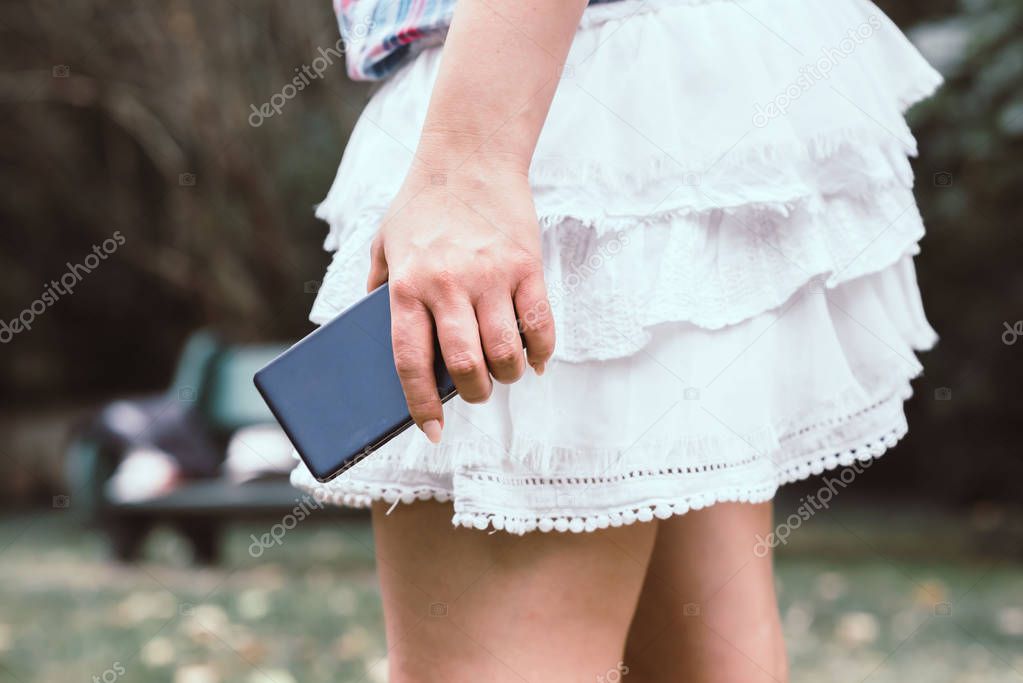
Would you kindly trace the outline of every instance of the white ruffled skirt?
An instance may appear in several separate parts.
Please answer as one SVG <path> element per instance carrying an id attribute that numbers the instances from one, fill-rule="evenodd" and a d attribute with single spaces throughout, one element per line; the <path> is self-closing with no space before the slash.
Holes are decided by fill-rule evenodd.
<path id="1" fill-rule="evenodd" d="M 626 0 L 588 8 L 575 39 L 531 168 L 531 182 L 542 229 L 547 283 L 558 334 L 556 354 L 542 379 L 529 374 L 513 386 L 497 385 L 487 404 L 446 403 L 443 444 L 431 445 L 416 429 L 408 431 L 334 481 L 319 485 L 301 463 L 292 474 L 292 483 L 325 501 L 348 505 L 433 499 L 454 502 L 454 524 L 511 531 L 583 531 L 671 516 L 721 501 L 768 501 L 780 484 L 880 456 L 907 431 L 902 405 L 921 367 L 913 354 L 937 339 L 923 314 L 912 258 L 925 231 L 914 200 L 909 162 L 916 145 L 902 113 L 942 81 L 884 14 L 867 0 L 646 0 Z M 310 316 L 321 325 L 365 294 L 370 242 L 412 159 L 443 48 L 430 48 L 384 84 L 369 102 L 348 144 L 334 184 L 316 213 L 331 225 L 325 247 L 335 251 Z"/>

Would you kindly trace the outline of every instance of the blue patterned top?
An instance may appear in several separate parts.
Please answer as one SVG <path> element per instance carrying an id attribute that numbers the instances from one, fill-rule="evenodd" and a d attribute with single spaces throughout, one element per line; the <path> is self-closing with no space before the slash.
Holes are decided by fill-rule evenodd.
<path id="1" fill-rule="evenodd" d="M 350 77 L 356 80 L 380 80 L 424 48 L 443 43 L 457 0 L 333 0 L 347 54 L 347 70 Z M 615 0 L 590 0 L 591 5 Z"/>

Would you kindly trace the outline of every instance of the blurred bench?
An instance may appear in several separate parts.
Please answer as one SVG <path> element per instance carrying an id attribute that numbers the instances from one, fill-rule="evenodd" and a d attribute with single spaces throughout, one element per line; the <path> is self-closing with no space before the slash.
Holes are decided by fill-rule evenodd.
<path id="1" fill-rule="evenodd" d="M 212 333 L 198 332 L 187 341 L 170 387 L 162 394 L 115 401 L 102 408 L 75 433 L 67 449 L 66 468 L 74 507 L 107 533 L 114 556 L 123 561 L 137 560 L 148 533 L 158 524 L 167 523 L 180 530 L 191 543 L 196 561 L 210 564 L 219 560 L 221 531 L 225 521 L 242 518 L 272 518 L 289 512 L 303 496 L 287 482 L 287 466 L 259 474 L 251 481 L 239 483 L 225 475 L 222 468 L 230 438 L 241 428 L 275 422 L 253 385 L 253 373 L 286 348 L 278 345 L 234 346 L 224 345 Z M 172 456 L 180 467 L 185 480 L 169 493 L 124 503 L 111 497 L 108 483 L 126 454 L 136 448 L 155 448 Z"/>

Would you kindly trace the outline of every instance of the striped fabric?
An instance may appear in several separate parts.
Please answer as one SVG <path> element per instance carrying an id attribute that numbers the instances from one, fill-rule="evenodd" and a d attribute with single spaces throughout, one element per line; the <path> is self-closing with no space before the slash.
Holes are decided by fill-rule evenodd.
<path id="1" fill-rule="evenodd" d="M 377 80 L 385 77 L 416 53 L 426 47 L 443 43 L 457 0 L 333 0 L 346 50 L 347 72 L 353 80 Z M 590 0 L 591 4 L 614 0 Z"/>

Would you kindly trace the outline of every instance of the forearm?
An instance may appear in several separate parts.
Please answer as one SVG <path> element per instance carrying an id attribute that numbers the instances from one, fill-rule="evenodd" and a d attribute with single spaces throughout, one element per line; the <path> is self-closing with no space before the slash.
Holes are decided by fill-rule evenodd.
<path id="1" fill-rule="evenodd" d="M 577 26 L 586 4 L 585 0 L 459 0 L 447 38 L 439 73 L 434 88 L 416 158 L 418 166 L 432 173 L 452 173 L 467 165 L 499 166 L 503 170 L 526 174 Z"/>
<path id="2" fill-rule="evenodd" d="M 368 289 L 390 282 L 392 338 L 395 362 L 412 418 L 433 442 L 440 441 L 444 415 L 433 370 L 436 343 L 462 400 L 473 403 L 487 400 L 492 390 L 492 378 L 509 384 L 520 379 L 527 361 L 539 376 L 553 353 L 556 334 L 544 283 L 540 231 L 528 181 L 529 165 L 586 1 L 582 0 L 459 0 L 445 45 L 419 145 L 410 171 L 373 241 Z"/>

